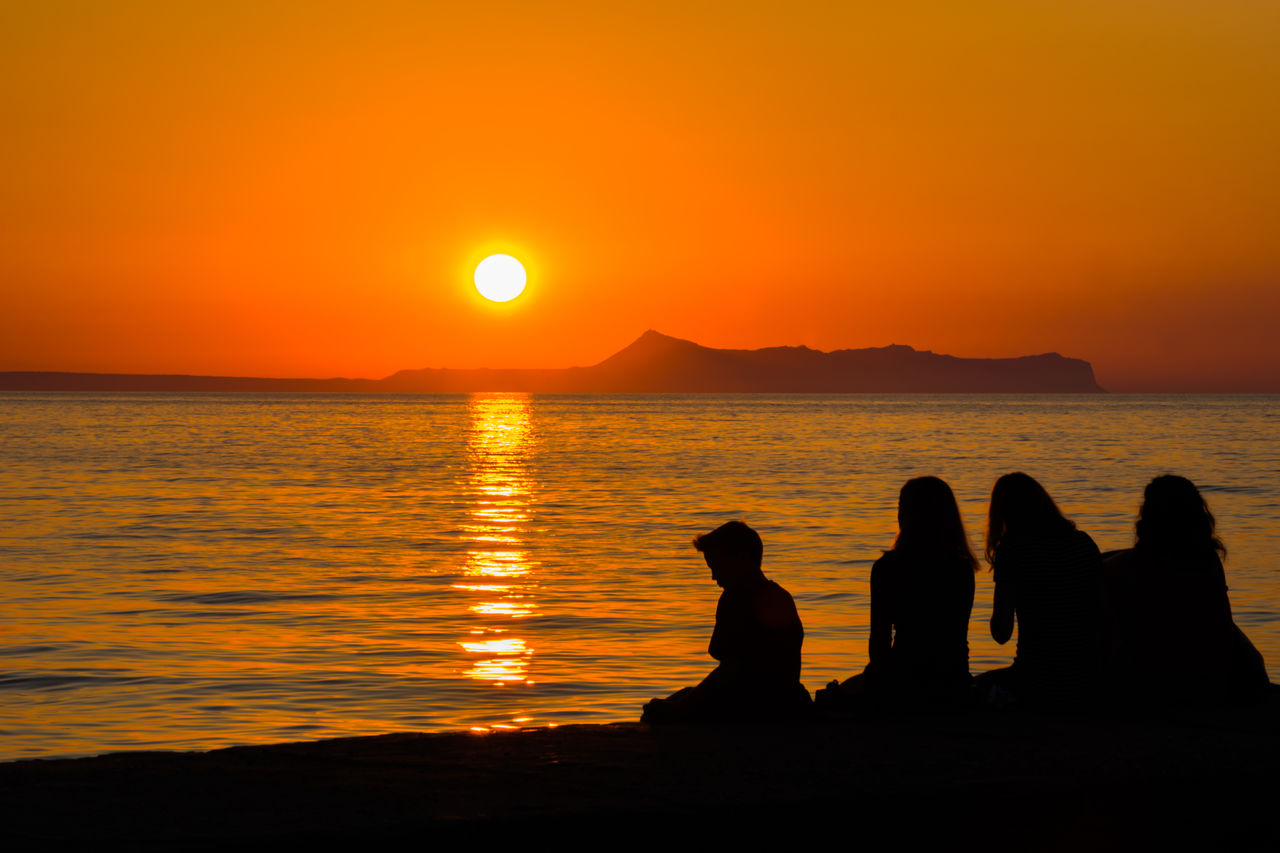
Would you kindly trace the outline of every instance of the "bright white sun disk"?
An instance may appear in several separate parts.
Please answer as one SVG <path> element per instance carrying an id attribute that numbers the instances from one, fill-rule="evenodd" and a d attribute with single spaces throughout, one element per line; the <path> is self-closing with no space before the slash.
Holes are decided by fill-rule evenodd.
<path id="1" fill-rule="evenodd" d="M 475 270 L 474 279 L 477 290 L 487 299 L 497 302 L 505 302 L 515 298 L 524 290 L 527 278 L 525 269 L 516 258 L 505 254 L 494 254 L 482 260 Z"/>

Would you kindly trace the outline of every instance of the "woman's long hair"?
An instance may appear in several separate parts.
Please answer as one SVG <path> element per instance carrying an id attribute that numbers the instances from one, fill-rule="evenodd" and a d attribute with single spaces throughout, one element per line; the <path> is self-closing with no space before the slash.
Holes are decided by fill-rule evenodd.
<path id="1" fill-rule="evenodd" d="M 1036 480 L 1022 472 L 1013 472 L 1000 477 L 993 487 L 989 509 L 985 553 L 986 562 L 993 564 L 996 552 L 1001 541 L 1011 533 L 1055 536 L 1064 534 L 1075 529 L 1075 524 L 1064 516 L 1048 493 Z"/>
<path id="2" fill-rule="evenodd" d="M 963 560 L 976 572 L 977 562 L 970 547 L 954 494 L 946 482 L 932 475 L 907 480 L 900 492 L 898 506 L 899 533 L 892 548 L 897 551 L 955 556 Z"/>
<path id="3" fill-rule="evenodd" d="M 1216 533 L 1216 521 L 1196 486 L 1186 478 L 1174 475 L 1163 475 L 1155 478 L 1148 484 L 1144 492 L 1144 500 L 1137 520 L 1135 549 L 1144 553 L 1198 559 L 1214 554 L 1221 558 L 1226 556 L 1226 548 Z"/>

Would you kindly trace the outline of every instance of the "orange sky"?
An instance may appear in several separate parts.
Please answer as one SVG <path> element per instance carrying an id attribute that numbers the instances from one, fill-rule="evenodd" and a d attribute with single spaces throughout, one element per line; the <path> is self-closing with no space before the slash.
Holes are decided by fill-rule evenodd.
<path id="1" fill-rule="evenodd" d="M 1109 389 L 1280 390 L 1280 4 L 1268 0 L 850 4 L 646 3 L 626 11 L 595 2 L 521 4 L 18 2 L 0 8 L 0 289 L 0 369 L 377 377 L 411 367 L 552 367 L 596 363 L 650 328 L 717 347 L 805 344 L 822 349 L 901 343 L 968 357 L 1056 351 L 1090 360 Z M 473 266 L 489 252 L 516 254 L 530 271 L 527 293 L 502 307 L 481 300 L 470 283 Z"/>

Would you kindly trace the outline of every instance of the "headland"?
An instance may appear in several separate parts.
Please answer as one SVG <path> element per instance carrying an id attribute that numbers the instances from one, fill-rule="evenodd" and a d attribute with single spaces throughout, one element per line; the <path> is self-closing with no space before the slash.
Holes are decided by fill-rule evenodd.
<path id="1" fill-rule="evenodd" d="M 974 359 L 943 355 L 902 345 L 823 352 L 802 346 L 742 350 L 709 348 L 650 330 L 624 349 L 593 366 L 558 369 L 404 369 L 382 379 L 289 379 L 215 376 L 36 372 L 0 372 L 0 391 L 159 392 L 446 393 L 501 392 L 558 393 L 876 393 L 1101 393 L 1089 362 L 1052 353 L 1009 358 Z"/>

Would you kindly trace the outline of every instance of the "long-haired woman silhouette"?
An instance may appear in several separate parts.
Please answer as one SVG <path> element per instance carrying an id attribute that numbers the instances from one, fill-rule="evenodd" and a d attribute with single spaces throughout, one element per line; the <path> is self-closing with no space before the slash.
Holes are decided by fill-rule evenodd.
<path id="1" fill-rule="evenodd" d="M 1163 474 L 1148 483 L 1136 524 L 1135 547 L 1107 556 L 1106 572 L 1113 666 L 1117 687 L 1132 700 L 1164 703 L 1203 704 L 1256 698 L 1264 694 L 1269 684 L 1262 657 L 1233 622 L 1222 559 L 1227 552 L 1216 530 L 1216 520 L 1196 486 L 1184 477 Z"/>
<path id="2" fill-rule="evenodd" d="M 994 574 L 995 589 L 990 627 L 992 638 L 1002 645 L 1010 639 L 1016 622 L 1019 631 L 1014 665 L 979 676 L 979 685 L 991 696 L 1048 708 L 1067 707 L 1084 703 L 1096 688 L 1103 640 L 1101 556 L 1093 540 L 1064 516 L 1042 485 L 1023 472 L 1002 475 L 994 485 L 990 501 L 985 554 Z"/>
<path id="3" fill-rule="evenodd" d="M 891 549 L 874 563 L 871 573 L 871 622 L 868 649 L 869 663 L 863 673 L 823 690 L 820 702 L 847 706 L 852 704 L 887 705 L 926 709 L 965 701 L 969 691 L 967 630 L 974 597 L 974 573 L 977 568 L 953 492 L 943 480 L 928 475 L 908 481 L 900 491 L 898 506 L 899 533 Z"/>

